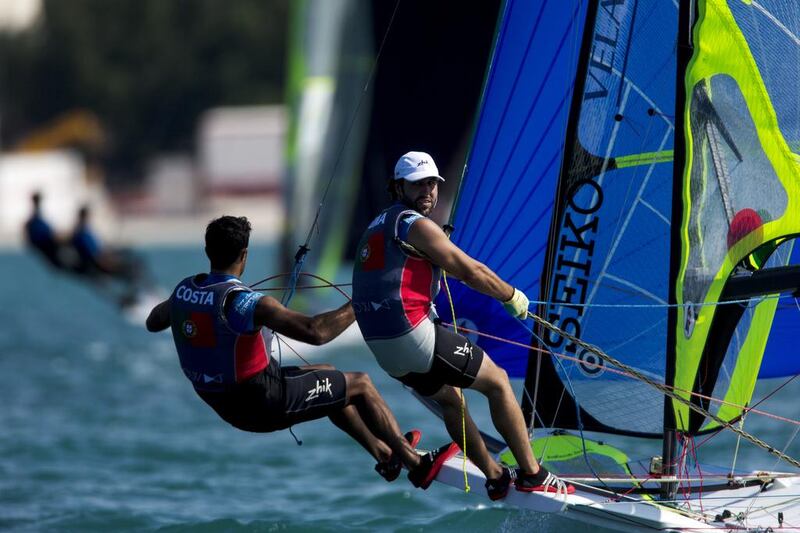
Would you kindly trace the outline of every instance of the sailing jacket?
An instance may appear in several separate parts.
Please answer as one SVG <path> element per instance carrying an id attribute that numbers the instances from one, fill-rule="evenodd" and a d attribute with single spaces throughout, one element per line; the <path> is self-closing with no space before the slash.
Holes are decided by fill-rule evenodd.
<path id="1" fill-rule="evenodd" d="M 269 360 L 266 341 L 259 330 L 243 334 L 233 330 L 228 323 L 224 307 L 226 299 L 237 291 L 252 291 L 235 278 L 203 286 L 199 285 L 206 273 L 184 279 L 178 284 L 170 298 L 171 330 L 183 372 L 198 391 L 223 391 L 232 385 L 248 379 L 268 366 Z"/>
<path id="2" fill-rule="evenodd" d="M 357 321 L 365 340 L 397 338 L 412 330 L 430 315 L 433 300 L 438 292 L 441 270 L 429 261 L 404 250 L 401 246 L 402 242 L 398 236 L 398 227 L 403 216 L 418 213 L 401 204 L 395 204 L 385 210 L 370 223 L 357 248 L 357 255 L 353 276 L 353 295 L 352 304 Z"/>

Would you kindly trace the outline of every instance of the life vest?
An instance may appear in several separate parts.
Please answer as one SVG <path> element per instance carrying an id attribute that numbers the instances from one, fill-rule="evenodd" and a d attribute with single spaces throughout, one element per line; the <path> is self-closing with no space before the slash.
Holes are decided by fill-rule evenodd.
<path id="1" fill-rule="evenodd" d="M 235 278 L 204 286 L 198 285 L 206 273 L 184 279 L 177 285 L 170 298 L 171 330 L 183 372 L 197 390 L 218 391 L 245 380 L 267 367 L 269 363 L 268 347 L 269 335 L 266 341 L 260 329 L 249 333 L 239 333 L 230 328 L 225 314 L 224 305 L 227 298 L 237 291 L 252 291 Z"/>
<path id="2" fill-rule="evenodd" d="M 385 339 L 398 337 L 412 330 L 430 315 L 433 300 L 438 292 L 441 269 L 404 248 L 398 236 L 398 227 L 403 216 L 418 213 L 401 204 L 395 204 L 382 212 L 369 225 L 358 246 L 353 275 L 353 293 L 352 304 L 358 324 L 365 339 Z"/>

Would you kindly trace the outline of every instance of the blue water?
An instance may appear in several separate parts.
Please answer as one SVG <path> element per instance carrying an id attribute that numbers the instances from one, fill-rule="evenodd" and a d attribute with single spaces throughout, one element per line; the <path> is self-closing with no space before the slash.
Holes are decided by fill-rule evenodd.
<path id="1" fill-rule="evenodd" d="M 121 319 L 115 307 L 75 280 L 55 274 L 30 255 L 19 253 L 0 253 L 0 380 L 0 529 L 16 531 L 370 531 L 590 531 L 562 518 L 533 514 L 489 502 L 480 486 L 470 494 L 436 484 L 426 492 L 414 489 L 403 477 L 390 485 L 377 476 L 369 455 L 325 419 L 296 427 L 302 446 L 298 446 L 288 431 L 264 436 L 237 431 L 224 423 L 196 397 L 180 371 L 169 334 L 152 334 Z M 368 371 L 404 428 L 419 427 L 424 431 L 422 445 L 437 446 L 447 441 L 443 426 L 379 369 L 365 349 L 333 344 L 324 358 L 342 369 Z M 186 274 L 206 269 L 201 247 L 181 249 L 152 249 L 144 252 L 161 284 L 170 287 Z M 760 419 L 745 426 L 780 448 L 785 444 L 795 428 Z M 800 390 L 793 382 L 778 400 L 763 407 L 791 418 L 798 415 L 794 399 Z M 268 275 L 270 249 L 252 249 L 246 282 Z M 738 458 L 762 467 L 775 467 L 772 458 L 744 444 Z M 733 442 L 729 437 L 708 444 L 712 454 Z M 472 401 L 481 425 L 487 426 L 477 396 Z M 720 464 L 729 464 L 729 455 L 719 451 Z M 800 454 L 795 444 L 786 452 Z"/>

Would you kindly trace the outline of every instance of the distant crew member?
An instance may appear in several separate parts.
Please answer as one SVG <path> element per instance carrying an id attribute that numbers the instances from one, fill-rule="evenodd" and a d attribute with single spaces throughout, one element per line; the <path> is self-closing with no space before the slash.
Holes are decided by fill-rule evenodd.
<path id="1" fill-rule="evenodd" d="M 102 247 L 99 240 L 89 224 L 90 211 L 89 207 L 84 205 L 79 209 L 76 224 L 71 237 L 70 242 L 78 257 L 78 271 L 90 277 L 94 277 L 103 274 L 126 281 L 131 282 L 137 277 L 137 265 L 130 254 L 123 252 Z"/>
<path id="2" fill-rule="evenodd" d="M 68 269 L 68 266 L 63 257 L 63 244 L 58 238 L 49 223 L 44 219 L 41 206 L 42 196 L 40 192 L 36 192 L 31 195 L 32 207 L 32 213 L 24 226 L 27 243 L 36 250 L 53 266 L 60 269 Z"/>
<path id="3" fill-rule="evenodd" d="M 307 316 L 289 309 L 273 298 L 251 290 L 239 280 L 246 266 L 251 225 L 245 217 L 222 216 L 208 224 L 205 236 L 205 250 L 210 262 L 210 272 L 187 277 L 177 285 L 170 298 L 154 307 L 146 321 L 147 330 L 155 333 L 170 326 L 182 369 L 198 394 L 223 420 L 244 431 L 271 432 L 288 428 L 295 424 L 328 416 L 335 425 L 350 435 L 377 460 L 376 470 L 389 481 L 398 478 L 403 463 L 420 479 L 429 483 L 439 467 L 432 454 L 420 457 L 414 448 L 419 439 L 419 431 L 401 434 L 395 418 L 367 375 L 359 372 L 342 372 L 327 364 L 282 367 L 270 354 L 271 330 L 291 338 L 314 345 L 324 344 L 335 338 L 355 320 L 349 302 L 335 310 L 314 316 Z"/>
<path id="4" fill-rule="evenodd" d="M 79 210 L 76 225 L 70 240 L 70 244 L 77 256 L 77 260 L 75 268 L 76 272 L 87 277 L 99 286 L 109 288 L 106 283 L 110 279 L 122 284 L 122 293 L 119 297 L 119 302 L 121 306 L 125 307 L 136 303 L 142 291 L 151 290 L 155 285 L 146 264 L 135 254 L 130 250 L 122 248 L 103 247 L 89 224 L 90 210 L 88 206 L 82 206 Z"/>
<path id="5" fill-rule="evenodd" d="M 83 206 L 79 209 L 76 224 L 71 237 L 70 243 L 78 255 L 79 261 L 79 268 L 82 272 L 92 275 L 102 272 L 110 273 L 114 270 L 108 260 L 101 255 L 101 250 L 99 241 L 94 233 L 89 226 L 89 207 Z"/>
<path id="6" fill-rule="evenodd" d="M 541 491 L 572 493 L 574 489 L 539 465 L 532 453 L 524 420 L 506 373 L 479 347 L 466 338 L 442 326 L 435 315 L 433 300 L 438 291 L 441 268 L 473 289 L 501 301 L 511 316 L 527 318 L 528 300 L 523 293 L 502 280 L 489 268 L 469 256 L 451 242 L 441 228 L 427 217 L 438 203 L 438 182 L 444 181 L 430 154 L 410 151 L 398 160 L 389 187 L 394 203 L 371 222 L 360 242 L 353 277 L 353 305 L 359 327 L 378 363 L 389 374 L 421 395 L 435 400 L 441 407 L 446 428 L 455 442 L 463 441 L 462 424 L 466 426 L 466 447 L 469 458 L 485 474 L 487 491 L 492 501 L 505 497 L 513 480 L 517 490 L 526 492 Z M 477 427 L 462 404 L 458 388 L 471 388 L 487 396 L 494 425 L 510 448 L 520 467 L 517 472 L 499 465 L 489 454 Z"/>

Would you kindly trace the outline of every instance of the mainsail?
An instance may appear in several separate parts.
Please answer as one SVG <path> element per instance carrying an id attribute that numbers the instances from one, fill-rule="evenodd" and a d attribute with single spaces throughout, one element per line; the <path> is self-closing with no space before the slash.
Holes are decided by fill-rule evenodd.
<path id="1" fill-rule="evenodd" d="M 732 279 L 744 279 L 755 271 L 767 272 L 790 263 L 792 237 L 800 233 L 797 142 L 800 125 L 796 95 L 800 25 L 793 2 L 618 0 L 568 2 L 509 0 L 505 5 L 469 158 L 451 219 L 454 243 L 540 302 L 535 313 L 581 339 L 728 421 L 735 420 L 750 401 L 778 302 L 776 291 L 738 298 Z M 664 398 L 661 392 L 615 368 L 557 333 L 505 317 L 498 304 L 457 283 L 450 283 L 456 319 L 461 326 L 482 333 L 476 340 L 513 377 L 526 378 L 522 404 L 533 425 L 661 438 L 666 428 L 691 434 L 715 428 L 681 402 Z M 450 307 L 443 293 L 438 308 L 445 319 Z"/>

